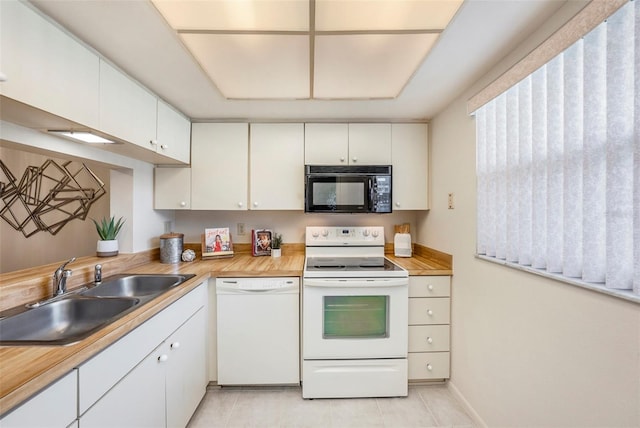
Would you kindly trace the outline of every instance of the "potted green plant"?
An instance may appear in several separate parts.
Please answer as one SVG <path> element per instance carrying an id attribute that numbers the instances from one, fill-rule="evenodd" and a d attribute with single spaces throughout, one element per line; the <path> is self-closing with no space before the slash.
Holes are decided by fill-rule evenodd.
<path id="1" fill-rule="evenodd" d="M 118 255 L 118 245 L 117 236 L 124 224 L 125 220 L 121 217 L 116 221 L 113 215 L 109 220 L 105 217 L 99 222 L 92 218 L 100 239 L 97 242 L 97 257 L 109 257 Z"/>
<path id="2" fill-rule="evenodd" d="M 281 253 L 282 235 L 274 232 L 273 237 L 272 235 L 271 248 L 272 248 L 271 253 L 272 257 L 281 257 Z"/>

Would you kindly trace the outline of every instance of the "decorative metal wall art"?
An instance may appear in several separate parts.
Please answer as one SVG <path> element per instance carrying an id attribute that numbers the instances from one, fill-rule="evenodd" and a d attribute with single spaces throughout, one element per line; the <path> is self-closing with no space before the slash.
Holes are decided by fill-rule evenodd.
<path id="1" fill-rule="evenodd" d="M 15 229 L 23 233 L 26 238 L 40 231 L 47 231 L 54 235 L 73 219 L 85 220 L 92 204 L 106 193 L 105 186 L 98 176 L 84 164 L 78 165 L 69 161 L 60 165 L 48 158 L 40 167 L 32 166 L 27 167 L 19 182 L 4 163 L 0 159 L 0 216 Z"/>

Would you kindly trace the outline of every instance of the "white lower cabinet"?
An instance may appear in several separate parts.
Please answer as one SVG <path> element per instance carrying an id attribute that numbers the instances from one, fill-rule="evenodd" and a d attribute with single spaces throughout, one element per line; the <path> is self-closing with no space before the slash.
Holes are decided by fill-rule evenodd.
<path id="1" fill-rule="evenodd" d="M 204 394 L 207 383 L 205 322 L 206 318 L 207 286 L 205 282 L 86 363 L 79 367 L 79 428 L 96 427 L 185 427 Z"/>
<path id="2" fill-rule="evenodd" d="M 206 343 L 206 310 L 202 308 L 173 334 L 164 344 L 160 357 L 167 354 L 165 383 L 166 399 L 166 415 L 167 427 L 184 427 L 194 413 L 204 394 L 208 381 L 206 371 L 207 358 Z"/>
<path id="3" fill-rule="evenodd" d="M 409 283 L 409 343 L 408 366 L 408 377 L 410 381 L 449 379 L 450 373 L 450 276 L 410 276 Z"/>
<path id="4" fill-rule="evenodd" d="M 0 428 L 28 428 L 57 427 L 64 428 L 70 426 L 75 426 L 77 415 L 77 370 L 74 370 L 52 384 L 0 419 Z"/>
<path id="5" fill-rule="evenodd" d="M 166 426 L 165 410 L 164 367 L 159 363 L 157 355 L 154 351 L 141 362 L 80 418 L 80 424 L 81 428 L 102 427 L 162 427 Z"/>

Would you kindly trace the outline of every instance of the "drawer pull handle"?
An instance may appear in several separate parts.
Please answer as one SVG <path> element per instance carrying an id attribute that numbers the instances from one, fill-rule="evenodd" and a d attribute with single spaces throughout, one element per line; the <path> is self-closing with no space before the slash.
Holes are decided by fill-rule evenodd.
<path id="1" fill-rule="evenodd" d="M 434 288 L 432 284 L 429 284 L 427 288 L 428 288 L 429 291 L 433 291 Z"/>
<path id="2" fill-rule="evenodd" d="M 178 349 L 180 346 L 180 342 L 175 342 L 170 345 L 171 350 L 172 349 Z"/>
<path id="3" fill-rule="evenodd" d="M 427 310 L 427 315 L 431 316 L 433 315 L 433 311 L 430 309 Z"/>
<path id="4" fill-rule="evenodd" d="M 428 363 L 427 362 L 426 368 L 428 371 L 432 371 L 433 369 L 432 365 Z"/>
<path id="5" fill-rule="evenodd" d="M 159 356 L 158 359 L 159 362 L 166 362 L 168 360 L 168 356 L 165 354 L 163 354 Z"/>
<path id="6" fill-rule="evenodd" d="M 427 341 L 426 339 L 427 343 L 431 344 L 432 342 L 433 344 L 433 339 L 431 337 L 427 337 Z"/>

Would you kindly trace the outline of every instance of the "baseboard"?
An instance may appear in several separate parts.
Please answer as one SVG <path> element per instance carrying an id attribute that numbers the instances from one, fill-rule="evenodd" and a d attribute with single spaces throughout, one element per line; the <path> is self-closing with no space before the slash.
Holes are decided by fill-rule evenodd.
<path id="1" fill-rule="evenodd" d="M 488 428 L 488 426 L 480 416 L 470 404 L 451 380 L 447 381 L 448 388 L 451 393 L 462 405 L 467 413 L 473 420 L 475 426 L 484 428 Z"/>

